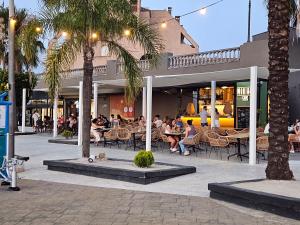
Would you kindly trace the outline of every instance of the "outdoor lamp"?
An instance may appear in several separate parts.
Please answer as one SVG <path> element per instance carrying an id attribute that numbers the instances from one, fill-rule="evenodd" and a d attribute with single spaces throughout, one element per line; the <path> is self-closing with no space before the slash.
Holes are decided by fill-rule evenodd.
<path id="1" fill-rule="evenodd" d="M 129 29 L 125 29 L 127 30 L 124 30 L 124 35 L 126 36 L 130 36 L 131 33 Z"/>
<path id="2" fill-rule="evenodd" d="M 161 28 L 166 28 L 167 27 L 167 23 L 165 22 L 164 21 L 161 25 Z"/>
<path id="3" fill-rule="evenodd" d="M 39 33 L 43 30 L 42 29 L 41 27 L 36 27 L 36 29 L 35 29 L 37 33 Z"/>

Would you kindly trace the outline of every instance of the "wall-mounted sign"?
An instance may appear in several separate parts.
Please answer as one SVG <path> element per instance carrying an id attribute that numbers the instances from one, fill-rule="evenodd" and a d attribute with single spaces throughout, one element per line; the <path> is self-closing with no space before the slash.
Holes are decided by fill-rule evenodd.
<path id="1" fill-rule="evenodd" d="M 6 122 L 6 106 L 2 105 L 0 107 L 0 128 L 5 128 Z"/>

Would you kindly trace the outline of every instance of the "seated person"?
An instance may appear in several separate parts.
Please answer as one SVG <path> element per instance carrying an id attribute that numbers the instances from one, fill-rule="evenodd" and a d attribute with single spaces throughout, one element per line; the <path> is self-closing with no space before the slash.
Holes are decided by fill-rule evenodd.
<path id="1" fill-rule="evenodd" d="M 153 122 L 156 128 L 158 128 L 162 127 L 163 122 L 160 118 L 160 115 L 156 115 L 154 118 Z"/>
<path id="2" fill-rule="evenodd" d="M 146 126 L 146 121 L 144 117 L 145 116 L 140 116 L 138 122 L 139 127 L 143 128 L 144 127 Z"/>
<path id="3" fill-rule="evenodd" d="M 96 129 L 103 128 L 103 126 L 99 126 L 97 123 L 97 119 L 93 119 L 91 122 L 91 126 L 90 133 L 93 134 L 91 135 L 95 137 L 95 142 L 97 146 L 100 141 L 101 137 L 101 136 L 100 132 L 96 131 L 98 130 Z"/>
<path id="4" fill-rule="evenodd" d="M 176 126 L 179 127 L 179 128 L 181 131 L 184 127 L 184 125 L 181 119 L 181 117 L 182 116 L 178 115 L 176 117 Z"/>
<path id="5" fill-rule="evenodd" d="M 178 147 L 179 142 L 179 138 L 176 136 L 168 136 L 168 140 L 170 143 L 170 151 L 172 152 L 176 152 Z M 172 120 L 170 119 L 165 123 L 167 124 L 165 129 L 165 133 L 168 134 L 169 134 L 176 131 L 176 120 Z"/>
<path id="6" fill-rule="evenodd" d="M 193 138 L 193 136 L 197 133 L 195 128 L 192 123 L 192 120 L 187 120 L 187 126 L 185 132 L 185 138 L 183 140 L 179 141 L 180 148 L 182 153 L 183 153 L 185 157 L 186 156 L 190 155 L 190 152 L 185 148 L 184 141 L 186 139 Z"/>

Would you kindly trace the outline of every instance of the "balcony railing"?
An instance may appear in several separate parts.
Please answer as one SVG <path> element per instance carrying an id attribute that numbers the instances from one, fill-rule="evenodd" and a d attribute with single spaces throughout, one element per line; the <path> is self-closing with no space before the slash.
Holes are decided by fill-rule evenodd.
<path id="1" fill-rule="evenodd" d="M 148 60 L 140 60 L 138 63 L 139 68 L 143 71 L 146 72 L 144 71 L 149 71 L 150 69 L 150 61 Z M 117 72 L 120 73 L 124 72 L 124 63 L 120 62 L 118 63 L 117 64 Z"/>
<path id="2" fill-rule="evenodd" d="M 61 75 L 64 79 L 70 79 L 79 78 L 83 77 L 83 69 L 73 69 L 71 70 L 62 72 Z M 93 76 L 105 76 L 107 73 L 107 66 L 105 65 L 101 65 L 103 66 L 98 66 L 94 67 Z M 44 78 L 43 75 L 44 74 L 37 74 L 37 76 L 38 80 L 42 80 Z"/>
<path id="3" fill-rule="evenodd" d="M 201 65 L 206 65 L 215 64 L 226 63 L 240 60 L 240 48 L 228 48 L 230 49 L 226 49 L 211 51 L 205 52 L 197 54 L 187 55 L 175 56 L 169 57 L 169 65 L 168 69 L 176 68 L 189 67 Z"/>

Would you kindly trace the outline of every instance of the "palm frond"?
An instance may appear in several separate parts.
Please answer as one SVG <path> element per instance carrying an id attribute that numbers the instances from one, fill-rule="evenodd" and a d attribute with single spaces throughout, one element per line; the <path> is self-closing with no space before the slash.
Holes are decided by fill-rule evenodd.
<path id="1" fill-rule="evenodd" d="M 125 89 L 125 94 L 129 102 L 133 101 L 136 97 L 140 93 L 143 82 L 142 72 L 138 65 L 137 61 L 126 49 L 116 42 L 115 41 L 107 40 L 108 47 L 111 53 L 112 53 L 118 57 L 124 64 L 124 73 L 125 77 L 127 80 L 127 85 Z"/>
<path id="2" fill-rule="evenodd" d="M 146 53 L 150 62 L 152 66 L 157 66 L 157 64 L 159 60 L 159 53 L 164 49 L 164 45 L 162 44 L 162 40 L 158 32 L 143 21 L 139 20 L 136 16 L 130 21 L 129 25 L 132 29 L 132 33 L 128 38 L 129 41 L 140 44 Z"/>
<path id="3" fill-rule="evenodd" d="M 74 37 L 69 39 L 62 42 L 62 44 L 60 39 L 53 40 L 51 45 L 47 53 L 47 58 L 45 62 L 45 68 L 44 78 L 49 90 L 49 95 L 50 99 L 54 99 L 56 92 L 57 94 L 61 83 L 61 71 L 68 71 L 70 67 L 74 62 L 76 58 L 81 46 L 77 39 Z"/>

